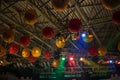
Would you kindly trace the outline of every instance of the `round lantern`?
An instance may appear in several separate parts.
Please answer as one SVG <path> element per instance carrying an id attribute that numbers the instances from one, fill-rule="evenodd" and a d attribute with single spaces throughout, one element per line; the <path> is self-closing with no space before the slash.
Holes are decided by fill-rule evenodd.
<path id="1" fill-rule="evenodd" d="M 11 29 L 6 29 L 3 34 L 2 37 L 4 41 L 4 42 L 9 43 L 11 43 L 14 39 L 14 31 Z"/>
<path id="2" fill-rule="evenodd" d="M 14 54 L 18 53 L 19 49 L 19 46 L 17 44 L 13 43 L 9 45 L 9 52 L 10 54 Z"/>
<path id="3" fill-rule="evenodd" d="M 32 52 L 32 56 L 35 57 L 39 57 L 41 54 L 41 49 L 38 47 L 33 47 Z"/>
<path id="4" fill-rule="evenodd" d="M 24 48 L 22 51 L 22 57 L 24 58 L 28 58 L 30 55 L 30 50 L 28 48 Z"/>
<path id="5" fill-rule="evenodd" d="M 59 61 L 58 60 L 54 60 L 53 59 L 52 66 L 56 68 L 57 67 L 59 66 Z"/>
<path id="6" fill-rule="evenodd" d="M 20 45 L 26 47 L 24 46 L 29 46 L 30 42 L 30 37 L 28 36 L 24 36 L 20 37 L 20 40 L 19 41 Z"/>
<path id="7" fill-rule="evenodd" d="M 74 33 L 79 32 L 82 26 L 82 24 L 80 20 L 75 18 L 76 19 L 71 19 L 69 22 L 69 23 L 68 27 L 69 31 Z"/>
<path id="8" fill-rule="evenodd" d="M 60 11 L 62 11 L 66 9 L 68 5 L 69 1 L 70 0 L 51 0 L 51 2 L 55 10 Z"/>
<path id="9" fill-rule="evenodd" d="M 1 44 L 0 47 L 0 57 L 6 54 L 6 50 Z"/>
<path id="10" fill-rule="evenodd" d="M 117 47 L 120 52 L 120 42 L 118 42 L 118 47 Z"/>
<path id="11" fill-rule="evenodd" d="M 98 49 L 98 54 L 101 56 L 105 56 L 107 52 L 107 48 L 105 46 L 101 45 Z"/>
<path id="12" fill-rule="evenodd" d="M 30 9 L 26 11 L 24 17 L 25 23 L 30 25 L 34 25 L 38 20 L 37 18 L 37 14 L 35 10 L 34 9 Z"/>
<path id="13" fill-rule="evenodd" d="M 118 12 L 117 10 L 114 14 L 113 12 L 112 20 L 114 24 L 120 25 L 120 10 Z"/>
<path id="14" fill-rule="evenodd" d="M 65 45 L 65 41 L 64 37 L 61 36 L 57 38 L 56 41 L 56 46 L 59 48 L 63 48 Z"/>
<path id="15" fill-rule="evenodd" d="M 46 50 L 45 52 L 44 50 L 44 56 L 47 60 L 48 59 L 52 58 L 52 53 L 50 51 Z"/>
<path id="16" fill-rule="evenodd" d="M 44 37 L 45 38 L 49 39 L 53 38 L 55 33 L 53 28 L 48 26 L 44 28 L 43 27 L 42 34 Z"/>
<path id="17" fill-rule="evenodd" d="M 94 35 L 90 34 L 85 37 L 83 37 L 83 41 L 88 43 L 92 41 L 93 40 L 93 36 Z"/>
<path id="18" fill-rule="evenodd" d="M 96 47 L 94 46 L 90 46 L 92 47 L 89 47 L 88 51 L 88 55 L 93 56 L 93 57 L 97 55 L 98 51 Z"/>
<path id="19" fill-rule="evenodd" d="M 37 58 L 32 56 L 31 54 L 29 57 L 29 61 L 34 63 L 35 61 L 36 63 Z"/>
<path id="20" fill-rule="evenodd" d="M 102 0 L 102 3 L 103 7 L 104 7 L 109 10 L 112 10 L 118 7 L 120 3 L 120 0 Z"/>

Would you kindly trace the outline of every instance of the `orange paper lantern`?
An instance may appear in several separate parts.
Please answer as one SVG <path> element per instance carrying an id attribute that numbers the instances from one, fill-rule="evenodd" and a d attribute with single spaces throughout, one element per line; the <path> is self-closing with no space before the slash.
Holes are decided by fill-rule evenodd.
<path id="1" fill-rule="evenodd" d="M 107 52 L 107 48 L 105 46 L 101 45 L 98 49 L 98 54 L 101 56 L 105 56 Z"/>
<path id="2" fill-rule="evenodd" d="M 6 29 L 3 34 L 2 37 L 4 41 L 4 42 L 9 43 L 11 43 L 14 39 L 14 31 L 11 29 Z"/>
<path id="3" fill-rule="evenodd" d="M 57 67 L 59 66 L 59 61 L 58 60 L 54 60 L 53 59 L 52 66 L 56 68 Z"/>
<path id="4" fill-rule="evenodd" d="M 24 48 L 22 51 L 22 57 L 24 58 L 28 58 L 30 55 L 30 50 L 28 48 Z"/>
<path id="5" fill-rule="evenodd" d="M 55 10 L 60 11 L 62 11 L 66 9 L 68 5 L 69 1 L 70 0 L 51 0 L 51 2 Z"/>
<path id="6" fill-rule="evenodd" d="M 41 54 L 41 49 L 38 47 L 33 47 L 32 52 L 32 56 L 35 57 L 39 57 Z"/>
<path id="7" fill-rule="evenodd" d="M 56 46 L 59 48 L 63 48 L 65 45 L 65 41 L 64 37 L 61 36 L 57 38 L 56 41 Z"/>
<path id="8" fill-rule="evenodd" d="M 6 50 L 1 44 L 0 47 L 0 57 L 6 54 Z"/>
<path id="9" fill-rule="evenodd" d="M 24 17 L 25 23 L 30 25 L 34 25 L 37 21 L 38 22 L 37 14 L 35 10 L 34 9 L 30 9 L 26 11 Z"/>
<path id="10" fill-rule="evenodd" d="M 104 7 L 109 10 L 112 10 L 118 7 L 120 3 L 120 0 L 102 0 L 102 3 L 103 7 Z"/>

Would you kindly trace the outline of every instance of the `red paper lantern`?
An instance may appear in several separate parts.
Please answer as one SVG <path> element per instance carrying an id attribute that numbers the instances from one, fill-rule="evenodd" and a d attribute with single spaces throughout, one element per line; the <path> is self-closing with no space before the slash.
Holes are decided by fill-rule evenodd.
<path id="1" fill-rule="evenodd" d="M 48 26 L 46 27 L 42 30 L 42 35 L 43 33 L 44 38 L 50 39 L 53 38 L 53 37 L 55 33 L 53 28 Z"/>
<path id="2" fill-rule="evenodd" d="M 118 11 L 114 13 L 112 17 L 113 24 L 114 23 L 118 25 L 120 25 L 120 11 Z"/>
<path id="3" fill-rule="evenodd" d="M 19 49 L 19 46 L 17 44 L 13 43 L 11 44 L 10 44 L 9 48 L 9 52 L 10 54 L 14 54 L 18 53 Z"/>
<path id="4" fill-rule="evenodd" d="M 120 3 L 120 0 L 102 0 L 102 3 L 103 7 L 104 7 L 109 10 L 112 10 L 118 7 Z"/>
<path id="5" fill-rule="evenodd" d="M 80 20 L 75 18 L 76 19 L 71 19 L 69 22 L 69 26 L 68 27 L 69 31 L 74 33 L 79 32 L 82 26 L 82 24 Z"/>
<path id="6" fill-rule="evenodd" d="M 29 46 L 30 42 L 30 37 L 28 36 L 24 36 L 20 37 L 20 40 L 19 41 L 20 45 L 26 47 L 24 46 Z"/>
<path id="7" fill-rule="evenodd" d="M 98 51 L 96 47 L 95 46 L 91 46 L 88 50 L 88 55 L 93 56 L 93 57 L 97 55 Z"/>
<path id="8" fill-rule="evenodd" d="M 51 0 L 51 2 L 55 10 L 60 11 L 62 11 L 66 9 L 68 5 L 69 1 L 70 0 Z"/>
<path id="9" fill-rule="evenodd" d="M 30 55 L 29 60 L 29 61 L 34 63 L 35 61 L 36 63 L 37 58 L 32 56 L 33 55 Z"/>
<path id="10" fill-rule="evenodd" d="M 47 60 L 48 59 L 52 58 L 52 53 L 50 51 L 46 50 L 45 52 L 44 50 L 44 56 Z"/>

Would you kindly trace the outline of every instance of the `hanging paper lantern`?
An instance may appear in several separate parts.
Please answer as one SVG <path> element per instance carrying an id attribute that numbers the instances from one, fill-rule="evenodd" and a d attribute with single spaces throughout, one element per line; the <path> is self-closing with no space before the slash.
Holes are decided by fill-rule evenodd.
<path id="1" fill-rule="evenodd" d="M 55 33 L 53 28 L 48 26 L 46 27 L 42 30 L 42 33 L 44 37 L 45 38 L 49 39 L 53 38 Z"/>
<path id="2" fill-rule="evenodd" d="M 105 46 L 101 45 L 98 49 L 98 54 L 101 56 L 105 56 L 107 52 L 107 48 Z"/>
<path id="3" fill-rule="evenodd" d="M 91 34 L 87 35 L 86 37 L 82 37 L 83 41 L 88 43 L 92 41 L 93 39 L 93 35 Z"/>
<path id="4" fill-rule="evenodd" d="M 2 37 L 4 41 L 4 42 L 9 43 L 11 43 L 14 39 L 14 31 L 11 29 L 6 29 L 3 34 Z"/>
<path id="5" fill-rule="evenodd" d="M 29 46 L 30 42 L 30 37 L 28 36 L 24 36 L 20 37 L 20 40 L 19 41 L 20 45 L 26 47 L 24 46 Z"/>
<path id="6" fill-rule="evenodd" d="M 35 10 L 34 9 L 30 9 L 26 11 L 24 17 L 25 23 L 30 25 L 34 25 L 38 20 L 37 18 L 37 14 Z"/>
<path id="7" fill-rule="evenodd" d="M 47 60 L 48 59 L 52 58 L 52 53 L 50 51 L 46 50 L 45 52 L 44 50 L 44 56 Z"/>
<path id="8" fill-rule="evenodd" d="M 41 49 L 38 47 L 33 47 L 32 52 L 32 56 L 35 57 L 39 57 L 41 54 Z"/>
<path id="9" fill-rule="evenodd" d="M 117 47 L 120 52 L 120 42 L 118 42 L 118 46 Z"/>
<path id="10" fill-rule="evenodd" d="M 82 26 L 82 24 L 80 20 L 76 18 L 75 19 L 71 19 L 69 22 L 69 26 L 68 27 L 69 31 L 74 33 L 79 32 Z"/>
<path id="11" fill-rule="evenodd" d="M 63 48 L 65 45 L 65 41 L 64 37 L 61 36 L 57 38 L 56 41 L 56 46 L 59 48 Z"/>
<path id="12" fill-rule="evenodd" d="M 113 13 L 112 19 L 113 23 L 118 24 L 116 25 L 120 25 L 120 11 L 115 11 L 117 12 Z"/>
<path id="13" fill-rule="evenodd" d="M 104 7 L 109 10 L 112 10 L 118 7 L 120 3 L 120 0 L 102 0 L 102 3 L 103 7 Z"/>
<path id="14" fill-rule="evenodd" d="M 69 1 L 70 0 L 51 0 L 51 2 L 55 10 L 60 11 L 62 11 L 66 9 L 68 5 Z"/>
<path id="15" fill-rule="evenodd" d="M 10 54 L 14 54 L 18 53 L 19 49 L 19 46 L 17 44 L 13 43 L 9 45 L 9 52 Z"/>
<path id="16" fill-rule="evenodd" d="M 1 44 L 0 47 L 0 57 L 6 54 L 6 50 Z"/>
<path id="17" fill-rule="evenodd" d="M 36 62 L 37 58 L 32 56 L 31 54 L 29 57 L 29 61 L 33 63 Z"/>
<path id="18" fill-rule="evenodd" d="M 24 58 L 28 58 L 30 55 L 30 50 L 28 48 L 24 48 L 22 51 L 22 57 Z"/>
<path id="19" fill-rule="evenodd" d="M 97 55 L 98 51 L 96 47 L 95 46 L 91 46 L 88 50 L 88 55 L 93 56 L 93 57 Z"/>
<path id="20" fill-rule="evenodd" d="M 52 66 L 56 68 L 57 67 L 59 66 L 59 61 L 58 60 L 54 60 L 53 59 Z"/>

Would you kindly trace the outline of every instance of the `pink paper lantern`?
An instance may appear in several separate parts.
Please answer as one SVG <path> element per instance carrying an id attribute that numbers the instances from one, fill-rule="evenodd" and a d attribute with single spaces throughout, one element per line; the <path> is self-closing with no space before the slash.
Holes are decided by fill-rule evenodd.
<path id="1" fill-rule="evenodd" d="M 82 26 L 82 24 L 80 20 L 76 18 L 72 19 L 69 21 L 69 26 L 68 27 L 69 31 L 74 33 L 79 32 Z"/>
<path id="2" fill-rule="evenodd" d="M 117 12 L 113 13 L 112 20 L 114 24 L 120 25 L 120 11 L 115 11 Z"/>
<path id="3" fill-rule="evenodd" d="M 28 36 L 24 36 L 20 37 L 20 40 L 19 41 L 20 45 L 26 47 L 24 46 L 29 46 L 30 42 L 30 37 Z"/>
<path id="4" fill-rule="evenodd" d="M 10 43 L 9 49 L 9 53 L 12 54 L 17 54 L 19 50 L 19 46 L 17 44 L 13 43 L 11 45 Z"/>
<path id="5" fill-rule="evenodd" d="M 88 50 L 88 55 L 93 56 L 93 57 L 97 55 L 98 51 L 96 47 L 95 46 L 91 46 Z"/>
<path id="6" fill-rule="evenodd" d="M 44 28 L 43 27 L 42 33 L 43 37 L 49 39 L 53 38 L 55 33 L 53 28 L 48 26 Z"/>
<path id="7" fill-rule="evenodd" d="M 44 50 L 44 56 L 47 60 L 48 59 L 52 58 L 52 53 L 50 51 L 46 50 L 45 52 Z"/>

